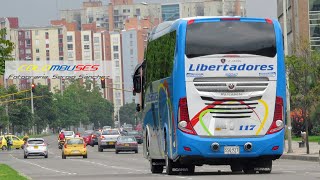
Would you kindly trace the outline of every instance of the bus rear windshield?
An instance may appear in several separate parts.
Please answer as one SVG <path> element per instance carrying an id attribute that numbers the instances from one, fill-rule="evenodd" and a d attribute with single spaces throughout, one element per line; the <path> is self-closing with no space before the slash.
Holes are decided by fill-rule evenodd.
<path id="1" fill-rule="evenodd" d="M 219 54 L 244 54 L 259 55 L 269 57 L 275 57 L 276 53 L 276 45 L 275 34 L 273 24 L 264 23 L 258 22 L 225 21 L 221 22 L 195 23 L 188 25 L 187 29 L 186 46 L 186 57 L 191 58 Z"/>

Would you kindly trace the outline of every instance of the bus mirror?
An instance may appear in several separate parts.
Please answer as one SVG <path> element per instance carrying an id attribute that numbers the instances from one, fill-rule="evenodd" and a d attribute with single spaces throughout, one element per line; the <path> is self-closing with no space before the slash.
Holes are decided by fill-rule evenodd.
<path id="1" fill-rule="evenodd" d="M 141 91 L 141 79 L 140 75 L 134 75 L 133 82 L 134 89 L 133 90 L 134 93 L 140 93 Z"/>
<path id="2" fill-rule="evenodd" d="M 137 104 L 136 109 L 137 112 L 140 112 L 141 109 L 140 104 Z"/>

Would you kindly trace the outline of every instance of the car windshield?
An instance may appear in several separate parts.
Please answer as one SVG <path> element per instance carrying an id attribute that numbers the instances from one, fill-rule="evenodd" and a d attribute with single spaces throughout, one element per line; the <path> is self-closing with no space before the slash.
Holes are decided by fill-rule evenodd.
<path id="1" fill-rule="evenodd" d="M 124 137 L 120 137 L 119 140 L 121 142 L 136 142 L 136 139 L 134 137 L 130 137 L 122 136 Z"/>
<path id="2" fill-rule="evenodd" d="M 65 131 L 64 134 L 65 136 L 69 136 L 73 135 L 73 132 L 71 131 Z"/>
<path id="3" fill-rule="evenodd" d="M 130 131 L 129 130 L 128 135 L 139 135 L 139 132 L 137 131 Z"/>
<path id="4" fill-rule="evenodd" d="M 67 144 L 83 144 L 83 140 L 81 139 L 69 139 L 67 142 Z"/>
<path id="5" fill-rule="evenodd" d="M 107 131 L 103 131 L 102 134 L 103 135 L 118 135 L 119 134 L 118 130 L 105 130 Z"/>
<path id="6" fill-rule="evenodd" d="M 28 144 L 42 144 L 45 142 L 42 140 L 28 140 Z"/>

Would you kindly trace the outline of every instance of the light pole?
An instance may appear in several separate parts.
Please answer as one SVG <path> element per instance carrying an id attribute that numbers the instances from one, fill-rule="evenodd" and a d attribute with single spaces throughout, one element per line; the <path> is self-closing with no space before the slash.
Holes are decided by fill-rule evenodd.
<path id="1" fill-rule="evenodd" d="M 290 113 L 291 112 L 290 107 L 290 100 L 289 81 L 289 71 L 287 68 L 286 75 L 286 80 L 287 84 L 286 87 L 286 100 L 287 122 L 287 127 L 288 145 L 288 153 L 292 153 L 293 152 L 292 145 L 292 129 Z M 287 5 L 286 0 L 283 0 L 283 22 L 284 46 L 284 50 L 285 58 L 288 54 L 288 50 L 287 31 Z"/>
<path id="2" fill-rule="evenodd" d="M 31 106 L 32 120 L 34 120 L 34 109 L 33 94 L 33 90 L 35 87 L 32 81 L 31 87 L 31 91 L 30 89 L 31 95 Z M 32 128 L 32 133 L 35 134 L 35 129 L 34 122 Z"/>

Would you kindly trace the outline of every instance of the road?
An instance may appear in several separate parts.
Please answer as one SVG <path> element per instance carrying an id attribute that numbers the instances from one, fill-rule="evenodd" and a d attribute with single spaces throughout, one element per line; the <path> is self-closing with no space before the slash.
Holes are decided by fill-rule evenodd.
<path id="1" fill-rule="evenodd" d="M 82 180 L 104 178 L 102 179 L 123 180 L 150 180 L 151 177 L 154 180 L 172 180 L 176 179 L 195 180 L 210 180 L 218 178 L 226 179 L 249 180 L 265 179 L 298 180 L 320 179 L 320 168 L 319 163 L 313 162 L 296 161 L 290 160 L 278 160 L 274 162 L 273 170 L 271 174 L 259 174 L 249 175 L 240 173 L 236 174 L 231 173 L 229 166 L 208 166 L 196 167 L 196 171 L 195 175 L 189 176 L 178 175 L 176 176 L 169 176 L 165 174 L 161 174 L 155 175 L 150 173 L 148 161 L 143 158 L 142 153 L 142 147 L 139 148 L 139 153 L 137 154 L 125 153 L 116 155 L 113 149 L 102 152 L 98 152 L 97 146 L 93 147 L 88 147 L 88 159 L 83 159 L 79 157 L 70 158 L 70 157 L 65 160 L 61 159 L 61 151 L 57 147 L 56 137 L 51 136 L 46 138 L 47 142 L 49 142 L 49 158 L 45 159 L 42 157 L 32 157 L 27 159 L 23 159 L 23 154 L 22 150 L 17 150 L 0 152 L 0 163 L 4 163 L 9 165 L 31 179 L 40 180 Z"/>

